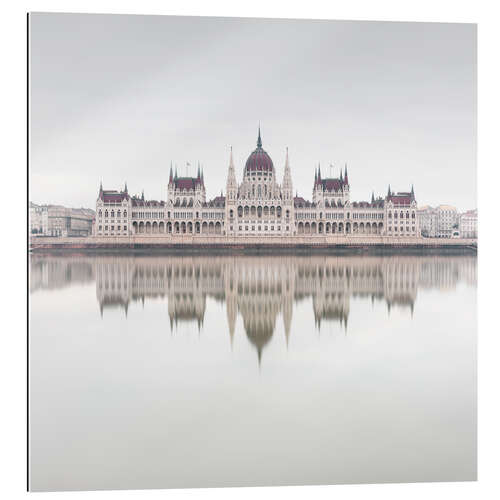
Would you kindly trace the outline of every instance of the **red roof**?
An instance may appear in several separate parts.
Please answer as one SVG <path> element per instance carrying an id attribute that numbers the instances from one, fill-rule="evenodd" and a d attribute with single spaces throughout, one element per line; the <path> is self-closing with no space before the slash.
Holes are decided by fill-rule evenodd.
<path id="1" fill-rule="evenodd" d="M 396 194 L 394 193 L 387 197 L 387 201 L 391 202 L 395 205 L 410 205 L 413 201 L 411 193 L 398 193 Z"/>
<path id="2" fill-rule="evenodd" d="M 322 185 L 324 190 L 329 192 L 336 191 L 340 191 L 342 188 L 342 182 L 337 178 L 327 178 L 325 179 L 321 179 L 320 181 Z"/>
<path id="3" fill-rule="evenodd" d="M 105 203 L 121 203 L 124 199 L 128 199 L 129 197 L 128 193 L 115 191 L 116 190 L 108 190 L 104 191 L 104 190 L 100 192 L 100 199 Z"/>
<path id="4" fill-rule="evenodd" d="M 273 163 L 267 152 L 260 147 L 253 151 L 247 160 L 245 167 L 245 172 L 250 171 L 273 171 L 274 169 Z"/>
<path id="5" fill-rule="evenodd" d="M 311 201 L 306 200 L 302 197 L 295 196 L 294 199 L 294 206 L 297 207 L 302 208 L 307 207 L 311 207 L 315 206 L 314 203 L 309 202 Z"/>
<path id="6" fill-rule="evenodd" d="M 177 189 L 186 190 L 194 190 L 197 184 L 203 185 L 203 181 L 199 178 L 189 177 L 180 177 L 178 178 L 173 180 L 174 185 Z"/>

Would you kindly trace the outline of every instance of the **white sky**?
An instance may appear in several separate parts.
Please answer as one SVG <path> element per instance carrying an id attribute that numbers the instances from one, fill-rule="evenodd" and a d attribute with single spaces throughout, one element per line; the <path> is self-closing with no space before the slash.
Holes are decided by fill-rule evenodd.
<path id="1" fill-rule="evenodd" d="M 146 198 L 165 199 L 171 160 L 183 176 L 190 161 L 189 173 L 194 176 L 198 160 L 203 164 L 208 197 L 213 197 L 225 189 L 230 144 L 233 148 L 238 182 L 247 157 L 255 147 L 259 120 L 262 128 L 263 147 L 271 155 L 281 181 L 287 145 L 289 150 L 294 190 L 310 199 L 315 169 L 320 161 L 324 178 L 330 173 L 329 163 L 334 165 L 334 176 L 347 161 L 352 200 L 369 200 L 372 191 L 385 196 L 389 182 L 393 190 L 408 190 L 413 182 L 419 204 L 452 204 L 463 210 L 476 207 L 476 25 L 466 24 L 366 22 L 69 14 L 31 14 L 31 162 L 30 199 L 35 202 L 94 207 L 101 178 L 105 189 L 120 189 L 126 180 L 131 194 L 145 190 Z"/>

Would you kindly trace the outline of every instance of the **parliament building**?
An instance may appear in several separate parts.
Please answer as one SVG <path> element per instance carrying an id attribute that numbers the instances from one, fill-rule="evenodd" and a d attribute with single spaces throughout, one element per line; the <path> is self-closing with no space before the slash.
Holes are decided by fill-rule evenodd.
<path id="1" fill-rule="evenodd" d="M 195 236 L 234 237 L 257 236 L 264 239 L 271 236 L 316 236 L 369 235 L 401 237 L 418 237 L 420 233 L 418 228 L 417 207 L 413 186 L 410 191 L 394 193 L 389 186 L 386 197 L 375 197 L 373 193 L 370 201 L 351 202 L 350 197 L 350 188 L 347 165 L 337 178 L 324 178 L 319 167 L 315 171 L 311 201 L 293 194 L 293 184 L 287 148 L 282 183 L 278 182 L 276 170 L 272 160 L 263 147 L 259 128 L 257 147 L 249 156 L 245 164 L 241 183 L 238 183 L 231 148 L 226 185 L 226 192 L 210 200 L 206 199 L 204 172 L 199 167 L 196 177 L 180 177 L 171 166 L 166 201 L 147 200 L 143 196 L 129 196 L 126 182 L 123 190 L 103 190 L 101 183 L 96 205 L 96 217 L 92 234 L 99 237 L 140 236 L 170 237 Z"/>

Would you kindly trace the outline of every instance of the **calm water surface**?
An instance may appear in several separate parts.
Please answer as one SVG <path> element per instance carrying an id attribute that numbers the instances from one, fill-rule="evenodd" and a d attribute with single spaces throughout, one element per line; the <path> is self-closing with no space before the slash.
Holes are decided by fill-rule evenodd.
<path id="1" fill-rule="evenodd" d="M 476 479 L 476 257 L 458 257 L 267 257 L 31 256 L 30 324 L 31 486 L 33 490 L 105 489 L 470 480 Z"/>

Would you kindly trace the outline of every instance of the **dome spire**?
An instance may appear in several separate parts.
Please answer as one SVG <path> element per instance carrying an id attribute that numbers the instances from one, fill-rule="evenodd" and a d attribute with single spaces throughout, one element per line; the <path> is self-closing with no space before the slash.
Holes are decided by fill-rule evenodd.
<path id="1" fill-rule="evenodd" d="M 260 122 L 259 124 L 258 133 L 257 146 L 258 148 L 262 148 L 261 132 L 260 129 Z"/>

